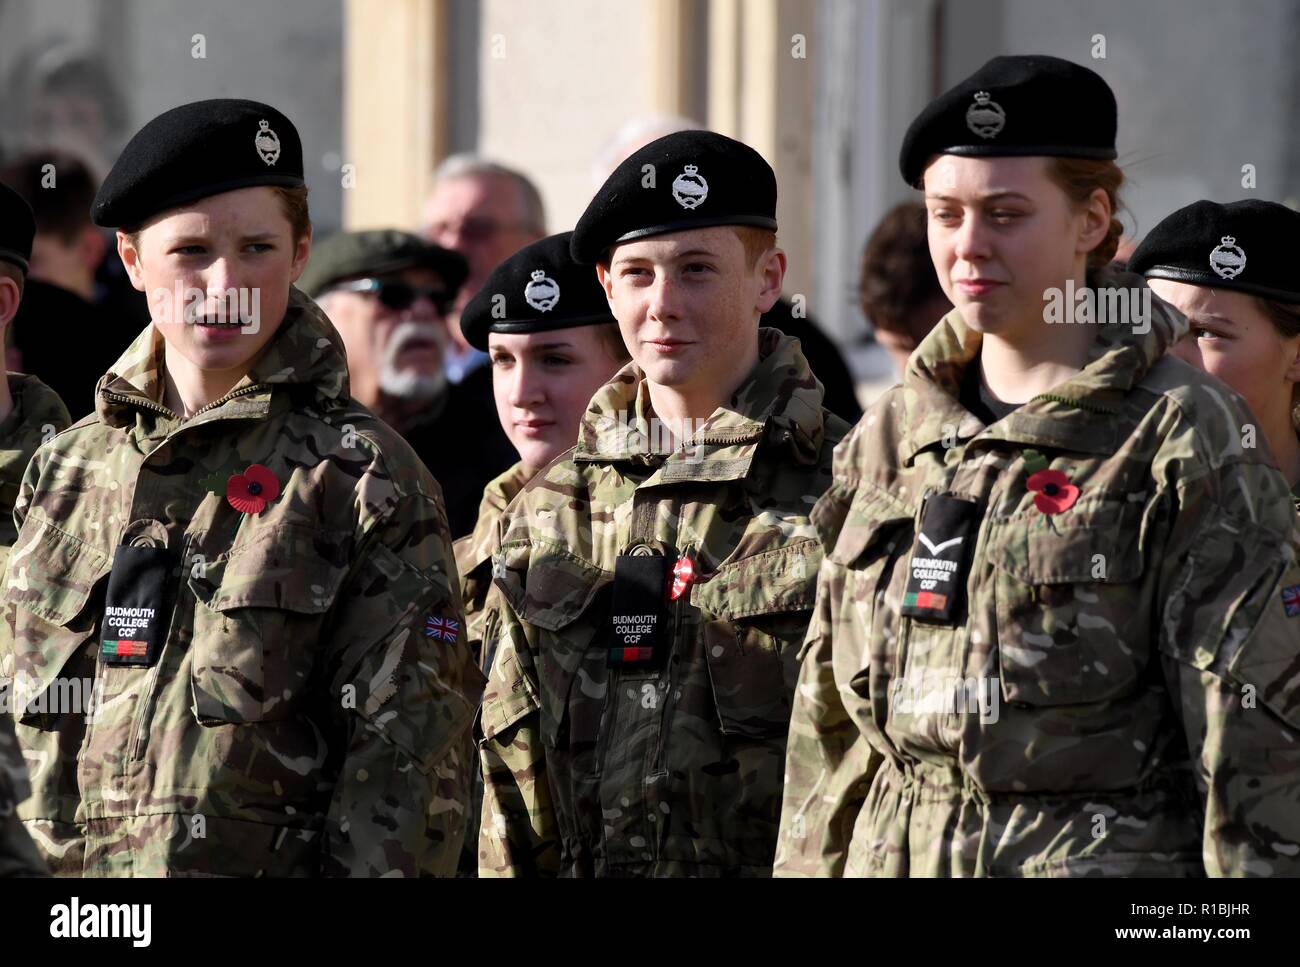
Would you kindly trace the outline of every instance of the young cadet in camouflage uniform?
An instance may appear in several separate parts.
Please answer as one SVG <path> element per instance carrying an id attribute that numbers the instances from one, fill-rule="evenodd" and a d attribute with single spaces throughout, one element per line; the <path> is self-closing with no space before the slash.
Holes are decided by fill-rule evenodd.
<path id="1" fill-rule="evenodd" d="M 480 717 L 485 785 L 479 875 L 647 876 L 652 875 L 768 875 L 774 848 L 796 653 L 809 617 L 820 550 L 808 513 L 830 480 L 830 451 L 848 427 L 822 407 L 822 391 L 793 339 L 757 323 L 779 294 L 786 258 L 775 246 L 775 177 L 753 149 L 711 132 L 690 131 L 653 141 L 621 164 L 588 207 L 571 240 L 575 260 L 598 263 L 599 275 L 633 360 L 591 399 L 576 446 L 529 481 L 503 522 L 493 573 L 502 598 L 497 648 Z"/>
<path id="2" fill-rule="evenodd" d="M 9 373 L 0 387 L 0 575 L 16 535 L 12 513 L 23 473 L 37 447 L 71 422 L 68 412 L 56 393 L 34 376 Z M 0 652 L 0 876 L 42 875 L 48 872 L 28 834 L 17 818 L 16 807 L 30 792 L 27 770 L 17 743 L 10 710 L 12 668 Z M 35 233 L 34 215 L 25 200 L 8 186 L 0 183 L 0 343 L 18 311 Z"/>
<path id="3" fill-rule="evenodd" d="M 9 566 L 2 606 L 15 659 L 19 740 L 36 771 L 20 815 L 55 873 L 98 875 L 408 875 L 455 872 L 470 791 L 471 724 L 483 680 L 465 641 L 457 577 L 438 486 L 404 442 L 350 397 L 342 342 L 321 311 L 289 285 L 302 271 L 310 246 L 300 143 L 291 121 L 264 103 L 218 99 L 181 106 L 150 122 L 128 145 L 95 201 L 96 223 L 119 227 L 118 250 L 135 285 L 149 294 L 153 321 L 98 384 L 96 411 L 40 448 L 25 476 L 15 515 L 20 528 Z M 94 699 L 70 710 L 78 690 Z"/>
<path id="4" fill-rule="evenodd" d="M 454 548 L 462 585 L 468 637 L 486 673 L 494 657 L 481 647 L 485 639 L 494 642 L 499 595 L 492 580 L 491 563 L 501 521 L 510 503 L 532 476 L 574 445 L 581 419 L 592 396 L 629 358 L 603 290 L 590 266 L 575 263 L 570 254 L 571 231 L 533 242 L 497 266 L 460 315 L 461 330 L 470 346 L 490 354 L 497 412 L 502 427 L 522 459 L 486 487 L 473 533 L 455 541 Z M 471 814 L 461 871 L 478 873 L 478 811 Z M 482 809 L 481 773 L 475 784 L 475 808 Z"/>
<path id="5" fill-rule="evenodd" d="M 1262 448 L 1243 448 L 1241 433 L 1250 416 L 1237 398 L 1165 351 L 1186 332 L 1186 320 L 1149 294 L 1140 276 L 1106 270 L 1120 232 L 1113 212 L 1115 101 L 1094 72 L 1052 57 L 999 57 L 927 107 L 908 132 L 900 159 L 905 180 L 926 190 L 931 253 L 954 308 L 913 354 L 903 381 L 874 404 L 835 453 L 835 482 L 812 513 L 826 550 L 793 713 L 776 873 L 784 876 L 1180 875 L 1300 873 L 1300 685 L 1300 619 L 1291 605 L 1300 577 L 1287 485 Z M 1095 291 L 1094 313 L 1057 326 L 1044 300 L 1067 284 Z M 1089 185 L 1072 199 L 1061 182 Z"/>
<path id="6" fill-rule="evenodd" d="M 584 413 L 592 396 L 630 359 L 599 281 L 591 267 L 575 262 L 570 253 L 571 231 L 532 242 L 496 267 L 461 314 L 461 331 L 470 346 L 491 355 L 498 419 L 522 460 L 488 484 L 473 533 L 455 541 L 470 643 L 481 648 L 491 610 L 486 601 L 495 597 L 490 567 L 501 520 L 509 505 L 531 477 L 574 445 Z M 492 654 L 481 653 L 484 671 L 491 666 Z"/>
<path id="7" fill-rule="evenodd" d="M 1219 378 L 1243 397 L 1259 425 L 1259 431 L 1292 488 L 1292 500 L 1300 511 L 1300 329 L 1300 291 L 1291 246 L 1300 232 L 1300 213 L 1275 202 L 1248 200 L 1221 205 L 1204 199 L 1178 210 L 1160 222 L 1133 254 L 1128 267 L 1148 278 L 1152 290 L 1180 311 L 1189 320 L 1190 330 L 1172 351 L 1188 363 Z"/>

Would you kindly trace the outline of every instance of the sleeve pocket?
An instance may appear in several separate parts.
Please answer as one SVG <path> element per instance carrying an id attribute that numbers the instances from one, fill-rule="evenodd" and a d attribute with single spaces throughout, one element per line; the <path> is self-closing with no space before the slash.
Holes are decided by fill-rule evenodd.
<path id="1" fill-rule="evenodd" d="M 97 549 L 59 530 L 52 523 L 29 518 L 30 536 L 25 529 L 14 548 L 6 570 L 5 605 L 13 629 L 15 714 L 19 723 L 41 729 L 54 729 L 68 698 L 53 687 L 62 679 L 80 679 L 94 674 L 94 656 L 82 651 L 97 629 L 98 616 L 92 604 L 94 591 L 111 568 L 110 559 Z M 85 659 L 84 675 L 66 672 L 80 657 Z"/>

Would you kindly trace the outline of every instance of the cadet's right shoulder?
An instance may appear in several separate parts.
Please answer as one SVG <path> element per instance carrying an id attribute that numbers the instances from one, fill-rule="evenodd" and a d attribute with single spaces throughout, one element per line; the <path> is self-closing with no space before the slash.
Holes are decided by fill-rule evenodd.
<path id="1" fill-rule="evenodd" d="M 894 464 L 903 436 L 904 386 L 894 385 L 875 400 L 834 448 L 833 475 L 838 484 L 855 483 L 862 477 L 863 468 L 870 465 Z"/>
<path id="2" fill-rule="evenodd" d="M 101 422 L 96 413 L 90 413 L 74 423 L 56 432 L 38 448 L 33 459 L 37 459 L 48 455 L 52 452 L 66 453 L 76 451 L 93 453 L 105 451 L 113 445 L 113 437 L 123 432 Z"/>
<path id="3" fill-rule="evenodd" d="M 636 485 L 621 474 L 616 466 L 606 463 L 592 463 L 574 460 L 576 446 L 561 454 L 531 478 L 511 503 L 502 520 L 499 545 L 545 544 L 560 547 L 570 554 L 589 562 L 594 562 L 606 530 L 614 528 L 614 509 L 631 498 Z"/>
<path id="4" fill-rule="evenodd" d="M 501 528 L 502 542 L 539 538 L 569 546 L 570 540 L 576 540 L 590 514 L 593 498 L 593 477 L 600 478 L 604 468 L 578 463 L 573 458 L 575 447 L 559 455 L 532 477 L 515 498 L 503 516 Z"/>

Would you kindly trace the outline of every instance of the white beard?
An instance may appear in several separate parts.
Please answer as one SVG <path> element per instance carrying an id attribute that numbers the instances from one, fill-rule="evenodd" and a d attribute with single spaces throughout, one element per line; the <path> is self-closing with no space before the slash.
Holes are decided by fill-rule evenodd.
<path id="1" fill-rule="evenodd" d="M 417 337 L 434 339 L 442 353 L 446 353 L 446 340 L 441 330 L 434 325 L 410 321 L 399 324 L 390 337 L 379 374 L 379 386 L 381 391 L 392 398 L 411 401 L 435 399 L 444 391 L 449 383 L 444 368 L 433 374 L 425 374 L 412 369 L 399 369 L 395 363 L 404 346 Z"/>

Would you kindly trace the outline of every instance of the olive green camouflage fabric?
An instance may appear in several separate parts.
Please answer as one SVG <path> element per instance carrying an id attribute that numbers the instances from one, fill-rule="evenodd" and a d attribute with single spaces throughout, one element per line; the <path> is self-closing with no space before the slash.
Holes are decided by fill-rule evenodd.
<path id="1" fill-rule="evenodd" d="M 69 414 L 58 394 L 35 376 L 9 373 L 7 378 L 14 409 L 0 424 L 0 571 L 4 559 L 18 534 L 13 519 L 13 510 L 18 497 L 24 472 L 37 448 L 72 423 Z"/>
<path id="2" fill-rule="evenodd" d="M 521 460 L 485 486 L 474 531 L 454 541 L 454 550 L 461 581 L 469 643 L 484 673 L 490 668 L 492 657 L 482 648 L 486 629 L 497 622 L 497 593 L 492 578 L 491 558 L 496 546 L 501 518 L 531 475 Z M 477 876 L 479 823 L 483 796 L 482 769 L 475 769 L 464 847 L 459 866 L 460 874 L 468 876 Z"/>
<path id="3" fill-rule="evenodd" d="M 18 811 L 54 873 L 96 875 L 404 875 L 453 873 L 464 833 L 473 759 L 471 724 L 483 682 L 464 634 L 459 586 L 439 487 L 402 439 L 349 397 L 342 340 L 315 304 L 293 289 L 286 318 L 251 370 L 227 395 L 183 421 L 161 405 L 162 337 L 148 327 L 97 386 L 97 411 L 39 449 L 26 474 L 15 515 L 20 527 L 4 588 L 5 647 L 14 652 L 19 737 L 32 770 L 33 795 Z M 173 550 L 177 559 L 160 657 L 151 668 L 109 666 L 99 659 L 99 626 L 115 547 L 122 544 Z M 225 481 L 255 462 L 270 468 L 283 492 L 258 514 L 241 514 L 225 498 Z"/>
<path id="4" fill-rule="evenodd" d="M 35 845 L 18 817 L 16 806 L 31 794 L 27 771 L 14 731 L 13 720 L 7 709 L 0 711 L 0 878 L 16 876 L 48 876 L 48 871 Z"/>
<path id="5" fill-rule="evenodd" d="M 9 373 L 7 379 L 13 406 L 11 412 L 0 424 L 0 575 L 16 535 L 12 516 L 24 471 L 37 447 L 70 424 L 70 417 L 62 401 L 55 392 L 34 376 Z M 14 731 L 9 702 L 8 682 L 12 674 L 0 657 L 0 876 L 44 875 L 48 872 L 29 836 L 16 815 L 17 805 L 30 794 L 27 770 Z"/>
<path id="6" fill-rule="evenodd" d="M 457 568 L 461 578 L 468 639 L 486 673 L 492 658 L 481 650 L 485 638 L 485 625 L 492 619 L 489 598 L 494 598 L 491 563 L 499 533 L 501 520 L 511 502 L 527 482 L 530 474 L 521 460 L 486 485 L 473 532 L 456 540 L 454 546 Z"/>
<path id="7" fill-rule="evenodd" d="M 874 403 L 835 454 L 835 482 L 813 512 L 826 549 L 793 712 L 776 874 L 786 876 L 1006 876 L 1294 874 L 1300 869 L 1300 617 L 1288 617 L 1284 592 L 1300 583 L 1297 525 L 1285 482 L 1263 449 L 1242 447 L 1250 417 L 1238 395 L 1164 352 L 1187 327 L 1182 316 L 1155 299 L 1150 331 L 1102 323 L 1083 371 L 987 428 L 957 403 L 963 370 L 977 359 L 982 337 L 952 311 L 914 352 L 903 381 Z M 910 554 L 924 501 L 930 493 L 950 493 L 982 505 L 967 582 L 968 617 L 951 627 L 900 616 Z M 1074 505 L 1054 515 L 1040 511 L 1026 486 L 1032 450 L 1080 489 Z M 1103 271 L 1089 276 L 1091 286 L 1144 286 L 1138 276 Z"/>
<path id="8" fill-rule="evenodd" d="M 533 478 L 510 507 L 493 565 L 502 600 L 497 646 L 481 713 L 481 749 L 486 788 L 480 837 L 480 875 L 650 876 L 770 875 L 778 820 L 785 745 L 798 653 L 809 618 L 821 549 L 808 514 L 830 481 L 832 448 L 849 427 L 822 407 L 823 393 L 794 340 L 775 330 L 759 329 L 760 361 L 745 382 L 676 451 L 662 445 L 655 433 L 644 374 L 631 362 L 594 396 L 580 428 L 578 445 Z M 617 555 L 635 550 L 694 560 L 697 576 L 688 593 L 664 605 L 671 656 L 658 670 L 609 664 L 611 591 Z"/>

